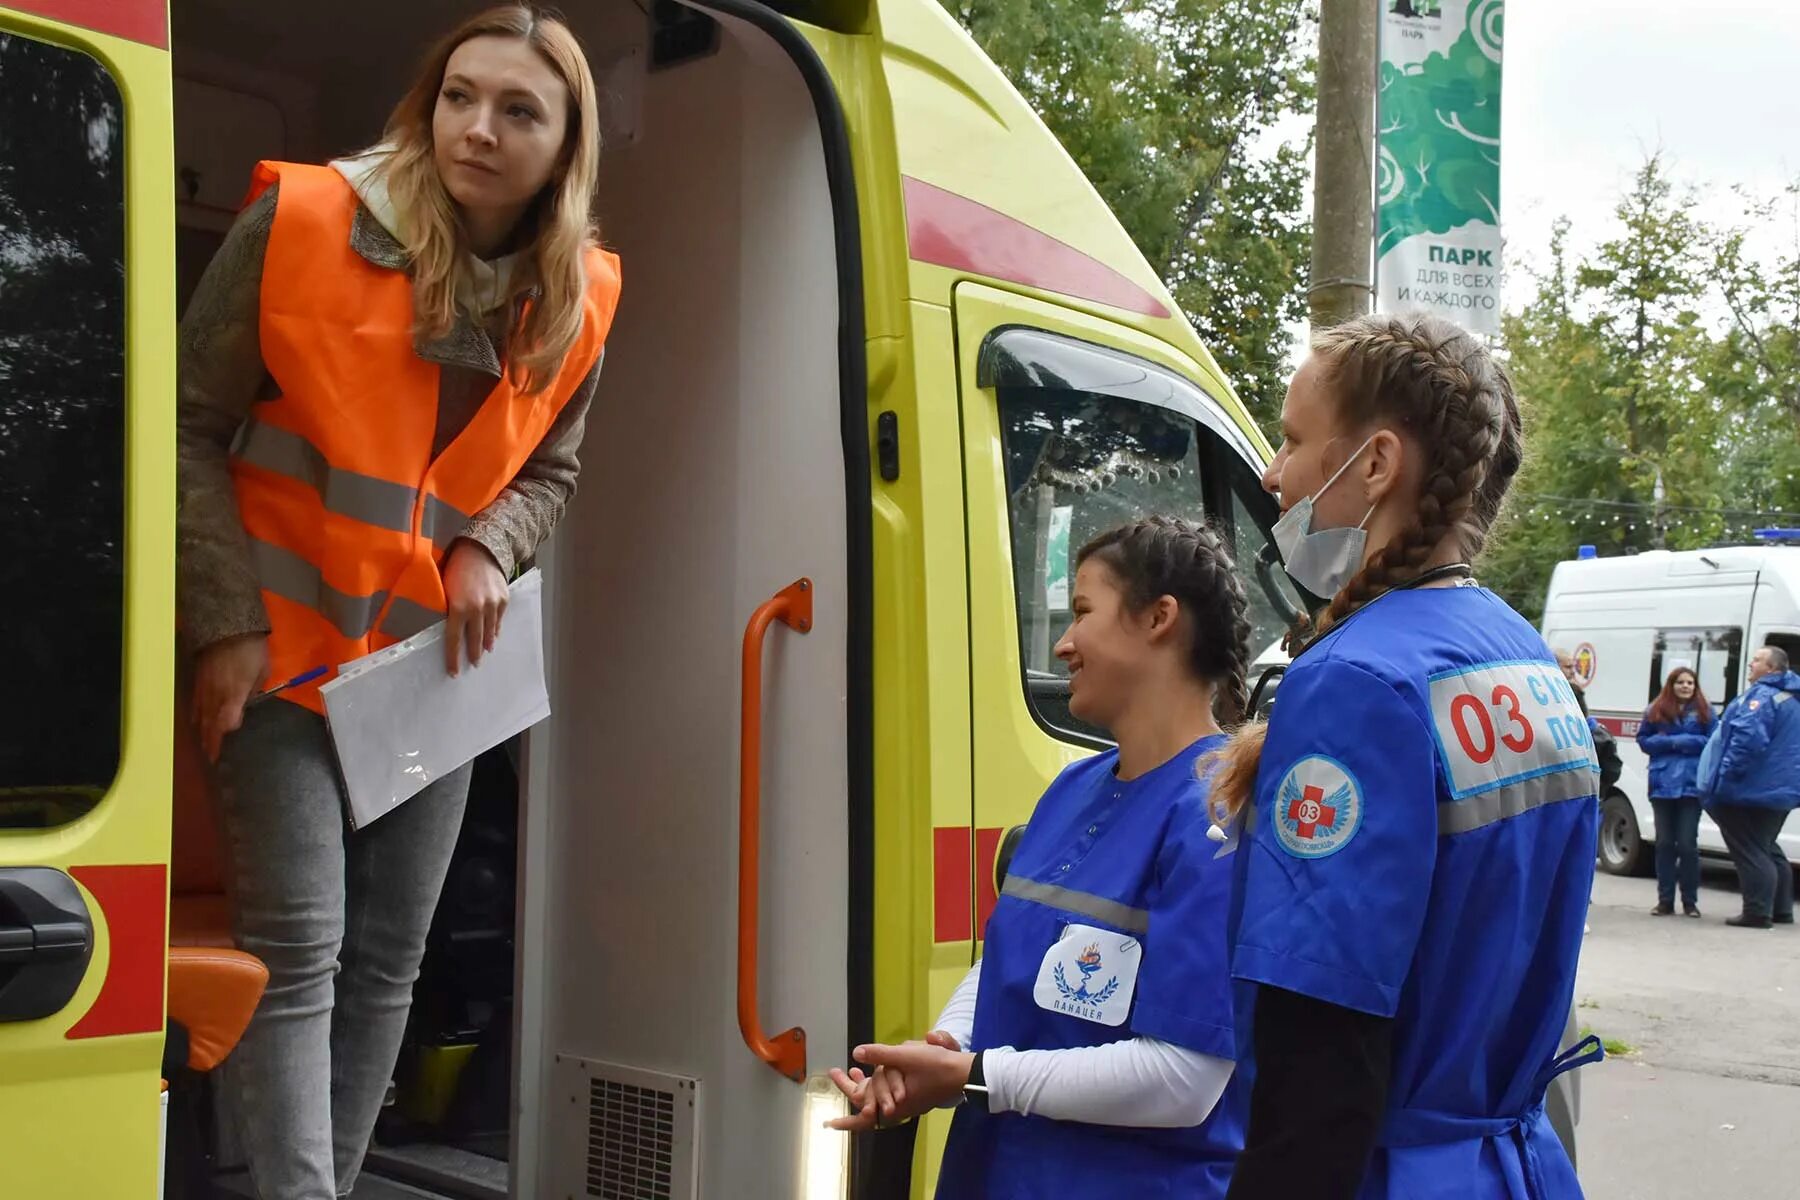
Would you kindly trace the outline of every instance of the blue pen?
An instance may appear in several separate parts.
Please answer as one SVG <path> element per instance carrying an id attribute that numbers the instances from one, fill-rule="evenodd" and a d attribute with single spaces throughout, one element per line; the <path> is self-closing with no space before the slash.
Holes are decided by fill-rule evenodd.
<path id="1" fill-rule="evenodd" d="M 254 704 L 273 696 L 285 690 L 307 684 L 328 673 L 330 667 L 320 666 L 296 676 L 283 683 L 265 690 L 251 697 L 246 703 Z"/>

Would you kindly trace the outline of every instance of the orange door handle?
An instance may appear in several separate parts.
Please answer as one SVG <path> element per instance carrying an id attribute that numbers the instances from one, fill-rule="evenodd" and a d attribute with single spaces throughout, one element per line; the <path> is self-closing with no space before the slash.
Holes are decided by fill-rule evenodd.
<path id="1" fill-rule="evenodd" d="M 813 596 L 811 580 L 800 579 L 757 608 L 746 627 L 743 651 L 740 746 L 740 793 L 737 993 L 738 1022 L 745 1043 L 754 1054 L 783 1075 L 800 1082 L 806 1075 L 805 1033 L 800 1027 L 792 1028 L 771 1038 L 764 1034 L 759 1018 L 760 822 L 762 709 L 762 659 L 766 632 L 777 619 L 803 635 L 812 628 Z"/>

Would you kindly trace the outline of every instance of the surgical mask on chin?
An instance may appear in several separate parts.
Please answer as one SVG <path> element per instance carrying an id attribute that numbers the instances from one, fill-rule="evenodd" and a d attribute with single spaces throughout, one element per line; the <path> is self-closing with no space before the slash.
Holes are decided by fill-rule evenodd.
<path id="1" fill-rule="evenodd" d="M 1373 440 L 1371 435 L 1314 494 L 1295 503 L 1272 527 L 1271 532 L 1287 572 L 1299 586 L 1322 598 L 1334 597 L 1356 574 L 1362 565 L 1367 539 L 1365 527 L 1374 510 L 1373 504 L 1357 526 L 1313 530 L 1314 502 L 1337 481 Z"/>

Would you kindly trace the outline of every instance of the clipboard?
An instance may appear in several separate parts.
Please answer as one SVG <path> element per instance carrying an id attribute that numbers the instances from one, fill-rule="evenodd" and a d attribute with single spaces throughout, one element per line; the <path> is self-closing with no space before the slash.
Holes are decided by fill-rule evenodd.
<path id="1" fill-rule="evenodd" d="M 355 829 L 364 827 L 486 751 L 550 716 L 544 661 L 541 573 L 534 568 L 512 584 L 502 634 L 479 664 L 450 677 L 445 666 L 443 621 L 404 641 L 349 663 L 320 690 Z"/>

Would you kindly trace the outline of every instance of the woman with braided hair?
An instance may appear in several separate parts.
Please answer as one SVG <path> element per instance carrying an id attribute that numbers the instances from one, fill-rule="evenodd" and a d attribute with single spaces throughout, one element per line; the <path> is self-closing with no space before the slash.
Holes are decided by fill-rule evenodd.
<path id="1" fill-rule="evenodd" d="M 1255 1068 L 1246 1145 L 1229 1192 L 1231 1200 L 1579 1198 L 1574 1168 L 1544 1115 L 1545 1089 L 1555 1074 L 1600 1057 L 1597 1042 L 1559 1056 L 1594 865 L 1596 768 L 1585 720 L 1548 647 L 1524 620 L 1473 580 L 1470 566 L 1520 465 L 1520 420 L 1507 374 L 1474 337 L 1438 317 L 1374 315 L 1323 332 L 1291 384 L 1282 411 L 1283 444 L 1263 480 L 1284 509 L 1273 536 L 1296 583 L 1331 602 L 1303 631 L 1268 724 L 1243 730 L 1223 754 L 1213 801 L 1225 830 L 1245 829 L 1233 923 L 1233 972 L 1255 991 L 1245 1016 Z"/>
<path id="2" fill-rule="evenodd" d="M 1077 556 L 1072 624 L 1055 649 L 1070 671 L 1070 709 L 1077 717 L 1110 730 L 1118 747 L 1069 766 L 1042 796 L 1020 840 L 985 936 L 985 950 L 925 1041 L 859 1047 L 855 1058 L 873 1071 L 833 1072 L 858 1111 L 834 1126 L 863 1131 L 944 1105 L 958 1105 L 936 1193 L 941 1200 L 1037 1200 L 1052 1195 L 1219 1200 L 1242 1140 L 1244 1086 L 1233 1077 L 1236 1048 L 1226 935 L 1231 864 L 1207 838 L 1205 786 L 1194 769 L 1245 713 L 1248 624 L 1245 595 L 1224 540 L 1208 527 L 1151 517 L 1098 536 Z"/>

